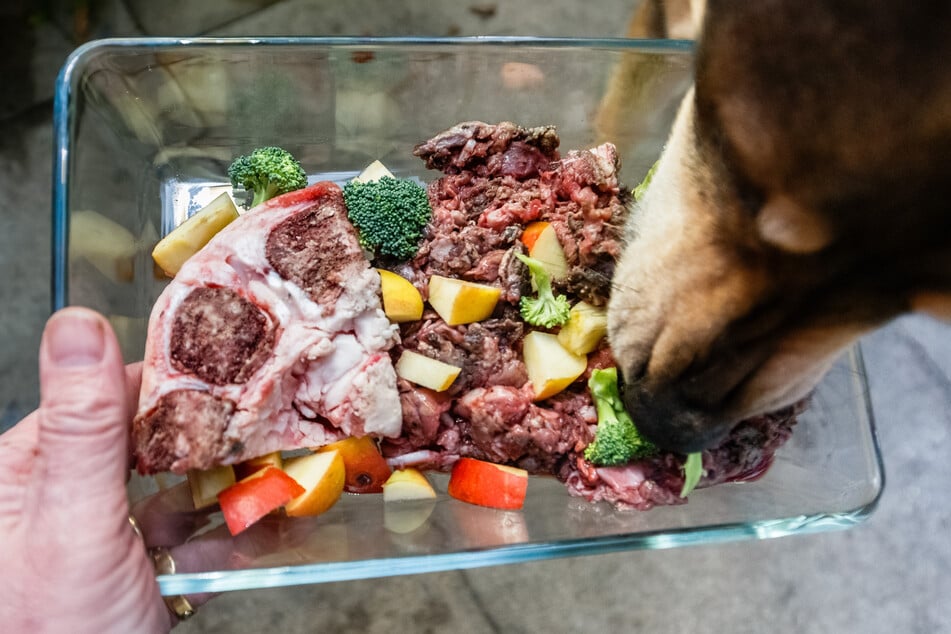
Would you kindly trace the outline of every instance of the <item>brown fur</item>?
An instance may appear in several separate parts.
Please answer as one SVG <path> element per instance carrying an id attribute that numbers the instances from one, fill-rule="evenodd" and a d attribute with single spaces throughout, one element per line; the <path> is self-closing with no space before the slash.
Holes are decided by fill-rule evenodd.
<path id="1" fill-rule="evenodd" d="M 643 430 L 667 448 L 689 452 L 717 441 L 737 420 L 791 403 L 809 392 L 844 346 L 902 312 L 924 309 L 946 318 L 951 312 L 951 93 L 951 5 L 945 2 L 778 0 L 708 0 L 697 50 L 695 85 L 682 103 L 669 142 L 647 194 L 634 211 L 628 231 L 628 246 L 619 263 L 609 315 L 611 343 L 628 385 L 625 401 Z M 657 5 L 649 0 L 634 24 L 656 24 Z M 618 86 L 608 93 L 602 114 L 617 106 Z M 623 117 L 613 112 L 601 122 Z"/>

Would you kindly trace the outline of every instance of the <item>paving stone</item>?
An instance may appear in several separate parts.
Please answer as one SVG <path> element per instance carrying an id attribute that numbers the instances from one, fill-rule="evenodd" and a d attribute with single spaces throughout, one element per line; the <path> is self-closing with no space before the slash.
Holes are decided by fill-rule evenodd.
<path id="1" fill-rule="evenodd" d="M 187 0 L 166 0 L 162 2 L 155 2 L 151 0 L 127 0 L 129 11 L 145 33 L 151 36 L 193 36 L 205 33 L 210 29 L 255 13 L 264 8 L 274 4 L 278 0 L 221 0 L 209 1 Z"/>
<path id="2" fill-rule="evenodd" d="M 5 429 L 34 408 L 38 402 L 37 354 L 42 327 L 50 310 L 50 262 L 51 220 L 50 207 L 52 127 L 50 120 L 50 107 L 18 118 L 13 122 L 0 123 L 0 216 L 3 226 L 0 236 L 0 268 L 4 273 L 0 281 L 0 328 L 4 340 L 0 352 L 0 430 Z"/>
<path id="3" fill-rule="evenodd" d="M 44 3 L 42 11 L 31 3 L 19 3 L 27 6 L 18 10 L 15 2 L 6 5 L 0 12 L 0 27 L 5 34 L 6 55 L 0 56 L 0 73 L 8 85 L 15 85 L 18 89 L 4 91 L 0 98 L 0 120 L 8 118 L 38 104 L 49 102 L 53 97 L 56 77 L 71 51 L 84 41 L 93 39 L 142 35 L 137 29 L 121 0 L 96 0 L 90 3 L 87 18 L 77 19 L 74 7 L 77 3 L 60 0 Z"/>
<path id="4" fill-rule="evenodd" d="M 49 101 L 53 95 L 55 79 L 60 67 L 74 46 L 52 21 L 44 21 L 29 27 L 27 22 L 28 16 L 5 16 L 0 26 L 5 34 L 5 52 L 0 58 L 0 71 L 7 86 L 16 89 L 3 91 L 0 95 L 0 121 L 22 112 L 36 104 Z"/>
<path id="5" fill-rule="evenodd" d="M 615 37 L 623 35 L 633 3 L 627 0 L 602 0 L 594 12 L 589 3 L 561 2 L 542 3 L 511 0 L 500 2 L 439 3 L 428 0 L 407 0 L 403 2 L 381 2 L 374 0 L 352 0 L 344 3 L 331 0 L 285 0 L 280 3 L 221 28 L 212 29 L 211 33 L 224 36 L 277 35 L 299 36 L 342 35 L 375 36 L 423 35 L 436 36 L 459 35 L 503 35 Z"/>
<path id="6" fill-rule="evenodd" d="M 214 610 L 200 610 L 194 618 L 180 625 L 174 631 L 186 634 L 248 634 L 271 631 L 300 632 L 332 632 L 342 634 L 390 634 L 394 632 L 411 632 L 415 634 L 440 634 L 446 632 L 457 632 L 461 634 L 488 634 L 499 631 L 493 624 L 492 618 L 470 593 L 465 576 L 459 572 L 445 572 L 435 574 L 245 592 L 227 593 L 214 599 Z"/>

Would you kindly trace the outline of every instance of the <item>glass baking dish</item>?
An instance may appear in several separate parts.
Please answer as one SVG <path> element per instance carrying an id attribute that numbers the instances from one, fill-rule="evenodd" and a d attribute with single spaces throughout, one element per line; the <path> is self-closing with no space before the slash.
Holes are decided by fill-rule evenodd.
<path id="1" fill-rule="evenodd" d="M 297 156 L 313 179 L 346 180 L 376 158 L 402 177 L 435 178 L 411 152 L 413 145 L 462 120 L 513 121 L 525 125 L 556 124 L 564 149 L 587 147 L 608 139 L 616 144 L 622 157 L 622 182 L 633 186 L 658 156 L 680 97 L 690 84 L 691 48 L 687 42 L 514 38 L 421 38 L 138 39 L 97 41 L 75 50 L 62 70 L 56 87 L 52 306 L 87 305 L 109 316 L 128 361 L 141 360 L 150 308 L 166 282 L 154 269 L 149 253 L 159 238 L 221 191 L 230 191 L 226 170 L 233 157 L 261 145 L 281 145 Z M 883 474 L 859 347 L 850 350 L 821 383 L 789 442 L 778 453 L 770 471 L 758 481 L 697 490 L 686 505 L 624 512 L 569 496 L 563 485 L 550 478 L 532 477 L 524 511 L 506 512 L 467 505 L 447 497 L 445 475 L 432 477 L 440 497 L 433 503 L 384 506 L 380 495 L 346 496 L 325 515 L 302 519 L 271 517 L 234 539 L 225 531 L 219 513 L 191 511 L 181 477 L 131 478 L 128 492 L 137 514 L 161 526 L 151 541 L 196 552 L 185 572 L 158 577 L 164 594 L 244 589 L 436 571 L 629 549 L 651 549 L 813 532 L 852 526 L 872 512 L 883 489 Z M 617 102 L 611 80 L 627 72 L 628 89 Z"/>

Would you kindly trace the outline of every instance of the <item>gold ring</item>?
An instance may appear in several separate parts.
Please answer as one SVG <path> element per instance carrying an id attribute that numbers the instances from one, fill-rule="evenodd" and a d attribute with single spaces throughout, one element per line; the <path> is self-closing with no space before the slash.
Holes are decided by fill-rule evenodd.
<path id="1" fill-rule="evenodd" d="M 156 573 L 160 575 L 168 575 L 175 574 L 176 570 L 175 562 L 167 548 L 163 547 L 156 547 L 149 550 Z M 188 619 L 195 614 L 195 609 L 184 595 L 174 595 L 172 596 L 163 596 L 163 600 L 170 611 L 177 616 L 179 620 L 183 621 Z"/>
<path id="2" fill-rule="evenodd" d="M 136 519 L 132 515 L 128 515 L 128 520 L 135 535 L 140 539 L 144 540 L 143 534 L 139 525 Z"/>

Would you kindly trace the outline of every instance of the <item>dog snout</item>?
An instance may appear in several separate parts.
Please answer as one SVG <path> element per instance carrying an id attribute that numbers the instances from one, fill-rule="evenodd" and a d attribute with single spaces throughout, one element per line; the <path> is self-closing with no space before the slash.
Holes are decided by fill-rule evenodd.
<path id="1" fill-rule="evenodd" d="M 623 402 L 639 431 L 663 450 L 686 454 L 716 446 L 726 437 L 732 426 L 729 422 L 692 404 L 674 387 L 649 388 L 644 383 L 635 383 L 624 386 Z"/>

